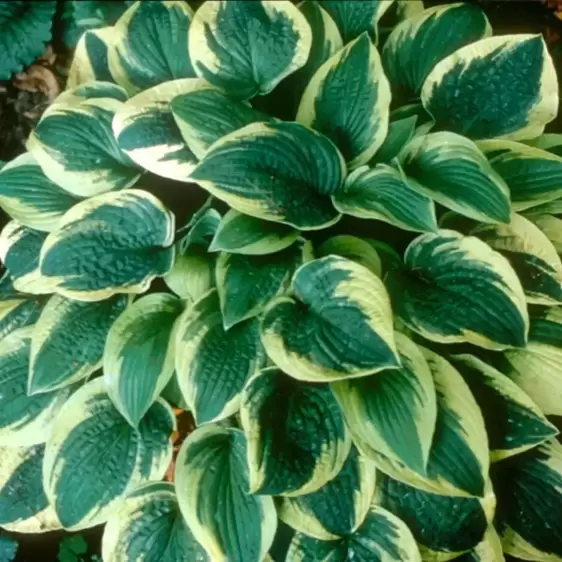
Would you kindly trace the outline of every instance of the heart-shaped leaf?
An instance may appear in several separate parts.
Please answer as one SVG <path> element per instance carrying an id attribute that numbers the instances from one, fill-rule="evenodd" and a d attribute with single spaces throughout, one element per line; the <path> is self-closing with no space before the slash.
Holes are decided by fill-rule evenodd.
<path id="1" fill-rule="evenodd" d="M 229 94 L 233 98 L 248 99 L 256 95 L 267 94 L 284 78 L 306 63 L 311 48 L 312 36 L 310 26 L 297 7 L 287 2 L 254 0 L 233 2 L 221 0 L 203 4 L 197 11 L 191 25 L 189 36 L 189 51 L 193 67 L 198 76 Z"/>
<path id="2" fill-rule="evenodd" d="M 262 321 L 262 340 L 269 356 L 278 367 L 294 378 L 315 382 L 329 382 L 350 377 L 365 376 L 385 369 L 399 367 L 400 361 L 395 346 L 390 302 L 382 281 L 365 267 L 350 260 L 336 256 L 328 256 L 306 263 L 298 269 L 293 279 L 291 296 L 283 296 L 273 301 L 266 311 Z"/>
<path id="3" fill-rule="evenodd" d="M 526 344 L 529 320 L 524 292 L 520 282 L 506 258 L 475 237 L 463 235 L 451 230 L 440 230 L 436 233 L 424 234 L 413 240 L 406 250 L 404 258 L 405 270 L 392 270 L 385 281 L 391 295 L 395 314 L 411 329 L 430 340 L 442 343 L 467 342 L 489 349 L 504 349 L 510 347 L 522 347 Z"/>
<path id="4" fill-rule="evenodd" d="M 355 168 L 368 162 L 382 144 L 387 134 L 391 96 L 388 81 L 384 73 L 379 55 L 366 32 L 348 44 L 320 66 L 311 79 L 303 94 L 298 110 L 296 120 L 317 130 L 332 140 L 340 150 L 350 168 Z M 354 100 L 353 104 L 347 103 L 350 99 Z"/>
<path id="5" fill-rule="evenodd" d="M 103 379 L 98 378 L 89 382 L 76 392 L 60 411 L 54 423 L 46 445 L 43 469 L 43 482 L 46 494 L 64 528 L 76 530 L 90 527 L 105 522 L 123 495 L 141 483 L 162 478 L 167 470 L 172 454 L 171 434 L 175 427 L 175 419 L 171 408 L 160 400 L 153 405 L 143 419 L 137 430 L 133 429 L 114 406 L 105 390 Z"/>
<path id="6" fill-rule="evenodd" d="M 43 245 L 40 258 L 40 273 L 56 286 L 56 292 L 77 300 L 92 301 L 101 300 L 117 293 L 143 293 L 155 277 L 165 275 L 172 266 L 174 258 L 173 242 L 175 227 L 175 217 L 161 202 L 148 192 L 132 189 L 119 192 L 111 192 L 81 202 L 65 214 L 57 230 L 49 234 Z"/>
<path id="7" fill-rule="evenodd" d="M 262 371 L 248 382 L 242 395 L 241 414 L 242 426 L 248 438 L 248 461 L 250 476 L 250 490 L 254 493 L 276 495 L 296 496 L 316 491 L 339 473 L 349 452 L 351 441 L 340 409 L 328 385 L 299 383 L 273 366 Z"/>
<path id="8" fill-rule="evenodd" d="M 277 528 L 277 516 L 272 497 L 248 494 L 249 476 L 246 461 L 246 439 L 241 431 L 216 425 L 210 425 L 196 429 L 184 442 L 177 457 L 174 479 L 177 497 L 181 511 L 196 540 L 202 545 L 211 560 L 228 560 L 234 562 L 262 562 L 271 545 Z"/>
<path id="9" fill-rule="evenodd" d="M 222 138 L 211 147 L 199 164 L 191 173 L 191 178 L 212 194 L 240 212 L 270 221 L 279 222 L 304 230 L 313 230 L 323 228 L 335 223 L 340 216 L 333 206 L 329 197 L 342 186 L 346 169 L 343 158 L 333 143 L 325 137 L 297 123 L 290 122 L 253 123 Z"/>
<path id="10" fill-rule="evenodd" d="M 213 289 L 204 295 L 183 313 L 182 317 L 178 320 L 176 346 L 176 359 L 175 363 L 179 384 L 183 395 L 193 414 L 198 425 L 226 418 L 238 411 L 240 403 L 240 395 L 247 380 L 259 370 L 263 356 L 262 348 L 259 338 L 259 324 L 257 319 L 253 318 L 237 324 L 228 330 L 225 330 L 217 291 Z"/>
<path id="11" fill-rule="evenodd" d="M 422 87 L 421 97 L 424 107 L 433 117 L 439 130 L 450 131 L 477 140 L 502 137 L 514 140 L 531 139 L 541 134 L 546 124 L 554 119 L 558 110 L 558 89 L 556 69 L 541 35 L 515 34 L 486 38 L 459 49 L 438 63 L 429 74 Z M 509 83 L 513 86 L 506 91 L 505 83 Z"/>

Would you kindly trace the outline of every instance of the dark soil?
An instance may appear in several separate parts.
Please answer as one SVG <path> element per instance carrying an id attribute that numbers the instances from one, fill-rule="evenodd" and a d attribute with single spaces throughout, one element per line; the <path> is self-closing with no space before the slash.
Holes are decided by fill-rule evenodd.
<path id="1" fill-rule="evenodd" d="M 0 161 L 9 161 L 25 151 L 25 143 L 29 134 L 45 110 L 63 88 L 65 80 L 64 75 L 65 67 L 68 63 L 68 55 L 65 51 L 58 54 L 48 45 L 44 54 L 32 65 L 24 71 L 13 76 L 12 80 L 0 81 Z"/>

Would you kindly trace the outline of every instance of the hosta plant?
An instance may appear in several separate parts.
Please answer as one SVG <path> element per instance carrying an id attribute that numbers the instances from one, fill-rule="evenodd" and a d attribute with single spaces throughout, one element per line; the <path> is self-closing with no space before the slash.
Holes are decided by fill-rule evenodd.
<path id="1" fill-rule="evenodd" d="M 0 525 L 10 530 L 82 529 L 105 523 L 102 548 L 104 562 L 281 561 L 502 561 L 505 554 L 546 562 L 562 561 L 562 452 L 555 423 L 562 410 L 562 136 L 543 132 L 558 110 L 558 83 L 552 62 L 540 35 L 494 35 L 485 16 L 473 2 L 426 8 L 417 1 L 231 1 L 205 1 L 196 11 L 185 2 L 136 2 L 112 26 L 86 32 L 79 41 L 67 88 L 46 112 L 27 142 L 28 150 L 0 171 L 0 205 L 12 217 L 0 235 L 0 253 L 7 272 L 0 286 Z M 172 461 L 176 421 L 172 407 L 190 411 L 196 424 L 174 459 L 174 478 L 162 481 Z M 163 185 L 171 186 L 173 204 L 164 203 Z"/>

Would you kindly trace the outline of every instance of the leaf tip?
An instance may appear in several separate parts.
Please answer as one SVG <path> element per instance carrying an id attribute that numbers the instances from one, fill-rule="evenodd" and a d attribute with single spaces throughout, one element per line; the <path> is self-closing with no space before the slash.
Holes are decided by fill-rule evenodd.
<path id="1" fill-rule="evenodd" d="M 215 238 L 213 238 L 213 239 L 208 247 L 207 251 L 210 252 L 218 252 L 223 251 L 223 248 L 217 242 Z"/>

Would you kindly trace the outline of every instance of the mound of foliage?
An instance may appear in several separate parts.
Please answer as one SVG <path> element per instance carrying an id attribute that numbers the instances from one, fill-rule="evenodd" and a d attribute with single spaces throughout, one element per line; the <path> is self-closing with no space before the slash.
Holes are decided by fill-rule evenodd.
<path id="1" fill-rule="evenodd" d="M 35 532 L 60 527 L 75 531 L 104 523 L 104 562 L 283 561 L 502 561 L 505 553 L 529 560 L 562 562 L 562 451 L 553 417 L 562 414 L 562 136 L 543 132 L 558 110 L 558 84 L 552 61 L 540 35 L 494 35 L 485 15 L 471 2 L 426 9 L 419 1 L 230 1 L 207 1 L 194 12 L 186 2 L 136 2 L 112 26 L 85 32 L 78 44 L 67 88 L 45 113 L 27 143 L 28 152 L 5 165 L 0 173 L 0 205 L 13 218 L 0 235 L 0 255 L 8 272 L 0 284 L 0 525 L 9 530 Z M 197 427 L 180 447 L 172 483 L 162 481 L 172 460 L 173 406 L 192 411 Z M 174 180 L 179 199 L 189 204 L 203 189 L 210 197 L 185 223 L 156 196 L 163 180 Z"/>

